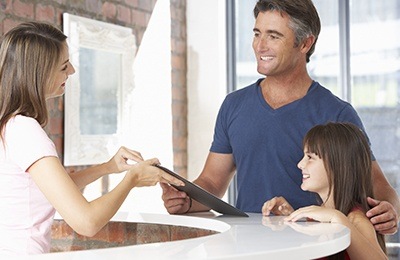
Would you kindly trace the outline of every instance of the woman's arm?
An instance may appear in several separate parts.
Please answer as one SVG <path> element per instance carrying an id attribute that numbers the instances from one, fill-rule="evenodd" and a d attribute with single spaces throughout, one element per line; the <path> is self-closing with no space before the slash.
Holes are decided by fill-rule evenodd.
<path id="1" fill-rule="evenodd" d="M 159 163 L 157 159 L 153 159 L 138 163 L 132 166 L 123 179 L 114 189 L 105 195 L 89 203 L 81 193 L 79 189 L 67 173 L 57 157 L 45 157 L 32 164 L 28 171 L 39 188 L 44 194 L 49 201 L 70 226 L 79 234 L 87 236 L 93 236 L 111 219 L 120 207 L 132 188 L 140 186 L 150 186 L 154 185 L 158 182 L 172 183 L 178 185 L 183 185 L 183 183 L 164 172 L 153 165 Z"/>
<path id="2" fill-rule="evenodd" d="M 83 170 L 71 173 L 70 174 L 71 179 L 75 182 L 79 189 L 83 188 L 87 185 L 104 176 L 113 173 L 119 173 L 130 169 L 133 166 L 127 162 L 130 160 L 136 162 L 144 161 L 140 153 L 136 151 L 129 149 L 125 147 L 121 147 L 117 152 L 108 162 L 87 168 Z"/>

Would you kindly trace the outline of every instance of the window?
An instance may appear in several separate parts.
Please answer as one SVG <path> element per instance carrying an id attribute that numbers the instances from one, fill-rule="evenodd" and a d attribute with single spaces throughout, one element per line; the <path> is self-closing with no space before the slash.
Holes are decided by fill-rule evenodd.
<path id="1" fill-rule="evenodd" d="M 308 66 L 310 76 L 329 89 L 336 95 L 351 102 L 358 112 L 363 121 L 369 136 L 375 156 L 387 178 L 400 195 L 400 148 L 400 75 L 400 37 L 398 31 L 400 27 L 400 1 L 394 0 L 339 0 L 335 1 L 313 0 L 319 12 L 322 28 L 315 51 Z M 228 20 L 228 26 L 233 26 L 236 45 L 231 49 L 234 53 L 235 67 L 234 75 L 237 89 L 247 86 L 261 76 L 257 74 L 254 56 L 251 45 L 253 34 L 254 19 L 252 11 L 256 1 L 241 1 L 234 1 L 235 19 Z M 393 249 L 399 247 L 399 232 L 392 236 L 387 236 L 389 257 L 396 257 L 400 254 Z"/>

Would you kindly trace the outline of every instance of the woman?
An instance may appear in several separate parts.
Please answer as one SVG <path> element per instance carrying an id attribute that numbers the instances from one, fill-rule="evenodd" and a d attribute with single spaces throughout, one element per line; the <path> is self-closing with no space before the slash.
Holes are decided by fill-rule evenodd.
<path id="1" fill-rule="evenodd" d="M 329 123 L 325 125 L 318 125 L 312 128 L 306 135 L 303 142 L 304 156 L 297 166 L 302 170 L 303 180 L 301 186 L 302 190 L 314 192 L 319 195 L 320 206 L 314 206 L 304 207 L 294 211 L 287 201 L 281 197 L 275 198 L 265 203 L 262 209 L 263 214 L 268 216 L 270 212 L 279 215 L 285 215 L 290 214 L 285 221 L 295 221 L 306 218 L 322 222 L 339 223 L 348 227 L 351 232 L 351 243 L 345 252 L 331 257 L 335 259 L 342 254 L 342 259 L 386 259 L 384 237 L 376 232 L 372 224 L 365 214 L 370 209 L 366 199 L 373 196 L 373 190 L 371 174 L 371 154 L 368 142 L 362 131 L 354 125 L 349 123 Z"/>
<path id="2" fill-rule="evenodd" d="M 106 224 L 117 211 L 133 187 L 150 186 L 160 182 L 183 185 L 183 183 L 153 165 L 160 164 L 156 158 L 144 161 L 140 153 L 123 147 L 107 162 L 70 175 L 68 175 L 57 156 L 55 146 L 43 129 L 48 120 L 46 100 L 63 94 L 67 77 L 75 72 L 70 62 L 66 37 L 61 31 L 50 25 L 42 23 L 32 22 L 21 24 L 4 35 L 0 49 L 0 180 L 2 184 L 0 191 L 0 254 L 33 254 L 49 252 L 50 246 L 50 233 L 55 209 L 75 231 L 86 236 L 93 236 Z M 80 192 L 81 188 L 103 176 L 112 173 L 118 173 L 128 171 L 123 179 L 113 190 L 89 203 Z M 137 162 L 136 164 L 127 164 L 128 159 Z"/>

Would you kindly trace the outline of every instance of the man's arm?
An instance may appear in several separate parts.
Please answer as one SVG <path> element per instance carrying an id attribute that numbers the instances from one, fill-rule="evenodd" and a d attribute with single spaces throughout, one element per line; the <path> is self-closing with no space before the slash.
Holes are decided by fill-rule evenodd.
<path id="1" fill-rule="evenodd" d="M 396 192 L 390 184 L 384 175 L 380 167 L 376 161 L 372 161 L 372 177 L 375 200 L 371 199 L 368 199 L 368 202 L 372 208 L 372 209 L 367 212 L 367 217 L 369 217 L 371 221 L 375 228 L 375 230 L 382 234 L 393 234 L 397 232 L 398 226 L 398 217 L 400 213 L 400 203 L 399 198 Z"/>
<path id="2" fill-rule="evenodd" d="M 235 172 L 235 167 L 232 154 L 223 154 L 210 152 L 208 156 L 203 170 L 199 176 L 194 182 L 216 196 L 220 198 L 224 195 L 228 187 Z"/>

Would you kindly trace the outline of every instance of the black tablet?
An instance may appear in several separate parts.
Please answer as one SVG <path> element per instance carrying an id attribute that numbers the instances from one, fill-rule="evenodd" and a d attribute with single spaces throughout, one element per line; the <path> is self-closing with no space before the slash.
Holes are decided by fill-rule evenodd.
<path id="1" fill-rule="evenodd" d="M 248 217 L 248 215 L 235 207 L 229 204 L 210 193 L 203 189 L 199 186 L 191 182 L 174 172 L 162 166 L 157 165 L 157 167 L 168 173 L 173 176 L 180 180 L 182 180 L 185 184 L 185 186 L 181 186 L 171 185 L 177 189 L 186 192 L 191 198 L 212 209 L 222 214 L 238 216 Z"/>

